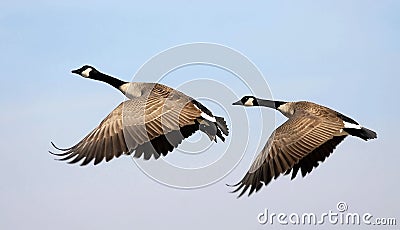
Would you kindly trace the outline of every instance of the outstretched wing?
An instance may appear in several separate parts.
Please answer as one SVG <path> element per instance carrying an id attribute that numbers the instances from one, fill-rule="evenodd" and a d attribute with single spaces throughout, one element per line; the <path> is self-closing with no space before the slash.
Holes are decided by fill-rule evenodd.
<path id="1" fill-rule="evenodd" d="M 197 119 L 203 112 L 193 105 L 190 98 L 181 93 L 174 93 L 155 86 L 150 94 L 123 102 L 108 115 L 97 127 L 78 143 L 70 148 L 64 149 L 54 147 L 64 152 L 52 154 L 63 157 L 59 160 L 70 160 L 69 163 L 76 163 L 83 159 L 81 165 L 85 165 L 89 163 L 94 159 L 94 164 L 98 164 L 104 159 L 108 161 L 123 154 L 129 154 L 136 150 L 135 157 L 141 157 L 143 154 L 145 159 L 149 159 L 153 154 L 156 159 L 162 154 L 165 155 L 179 145 L 183 140 L 191 135 L 199 129 Z"/>
<path id="2" fill-rule="evenodd" d="M 345 137 L 334 137 L 334 134 L 338 132 L 343 126 L 343 122 L 334 117 L 326 117 L 322 118 L 309 113 L 301 113 L 292 117 L 275 130 L 268 140 L 266 145 L 253 162 L 249 170 L 244 177 L 236 186 L 239 186 L 232 192 L 236 192 L 242 189 L 239 197 L 243 195 L 250 188 L 249 195 L 261 188 L 263 184 L 266 185 L 274 178 L 276 179 L 282 173 L 289 173 L 293 167 L 294 177 L 300 167 L 308 172 L 312 170 L 313 166 L 318 165 L 318 161 L 325 159 L 341 141 Z"/>

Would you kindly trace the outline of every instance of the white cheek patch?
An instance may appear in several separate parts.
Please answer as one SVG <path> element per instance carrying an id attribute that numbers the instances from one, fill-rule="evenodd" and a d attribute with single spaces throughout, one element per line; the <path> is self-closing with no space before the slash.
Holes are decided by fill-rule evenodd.
<path id="1" fill-rule="evenodd" d="M 253 102 L 254 102 L 254 98 L 250 98 L 243 104 L 246 106 L 253 106 L 254 105 Z"/>
<path id="2" fill-rule="evenodd" d="M 89 74 L 92 70 L 92 68 L 87 68 L 86 70 L 82 71 L 81 75 L 82 73 L 82 77 L 83 76 L 87 78 L 89 77 Z"/>
<path id="3" fill-rule="evenodd" d="M 344 126 L 344 128 L 359 129 L 363 128 L 359 125 L 354 124 L 344 121 L 343 120 Z"/>

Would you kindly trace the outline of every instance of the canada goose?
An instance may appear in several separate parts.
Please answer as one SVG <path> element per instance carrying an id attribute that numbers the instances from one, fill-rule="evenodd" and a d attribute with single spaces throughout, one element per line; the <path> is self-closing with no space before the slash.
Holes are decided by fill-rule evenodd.
<path id="1" fill-rule="evenodd" d="M 352 119 L 340 113 L 326 107 L 310 102 L 303 101 L 297 102 L 288 102 L 267 100 L 259 99 L 253 96 L 246 96 L 232 105 L 255 106 L 262 106 L 276 109 L 289 119 L 275 130 L 268 140 L 266 145 L 258 155 L 252 164 L 249 170 L 241 181 L 234 186 L 239 186 L 232 192 L 236 192 L 243 188 L 238 197 L 242 196 L 250 187 L 249 197 L 255 191 L 257 192 L 263 185 L 267 185 L 273 178 L 276 179 L 282 172 L 286 175 L 292 173 L 291 179 L 294 179 L 300 169 L 303 177 L 309 173 L 328 157 L 339 143 L 348 135 L 356 136 L 366 141 L 378 137 L 375 132 L 364 127 Z"/>
<path id="2" fill-rule="evenodd" d="M 82 165 L 86 165 L 94 159 L 94 165 L 100 163 L 104 158 L 106 162 L 123 154 L 128 155 L 135 151 L 134 157 L 140 158 L 143 154 L 146 161 L 153 155 L 156 160 L 162 154 L 164 156 L 175 148 L 186 138 L 192 135 L 195 131 L 200 130 L 208 135 L 209 139 L 216 141 L 216 135 L 223 141 L 228 134 L 228 128 L 223 118 L 215 116 L 204 106 L 194 99 L 180 92 L 162 84 L 137 82 L 129 83 L 100 72 L 91 66 L 87 65 L 71 72 L 83 77 L 105 82 L 116 88 L 129 98 L 118 106 L 91 132 L 78 143 L 70 148 L 62 149 L 53 144 L 56 149 L 62 151 L 61 153 L 50 153 L 62 157 L 58 160 L 70 160 L 69 163 L 76 163 L 83 159 Z"/>

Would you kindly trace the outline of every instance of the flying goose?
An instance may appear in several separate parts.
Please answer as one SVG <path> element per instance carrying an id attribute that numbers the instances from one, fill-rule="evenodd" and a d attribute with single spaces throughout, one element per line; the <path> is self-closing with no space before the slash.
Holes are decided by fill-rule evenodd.
<path id="1" fill-rule="evenodd" d="M 181 92 L 164 85 L 156 83 L 132 82 L 126 82 L 100 72 L 92 66 L 86 65 L 71 72 L 83 77 L 105 82 L 116 88 L 129 98 L 118 106 L 91 132 L 78 143 L 70 148 L 62 149 L 53 144 L 54 148 L 63 152 L 59 153 L 50 152 L 64 161 L 69 160 L 69 163 L 76 163 L 84 159 L 81 165 L 86 165 L 94 159 L 94 165 L 100 163 L 103 159 L 107 162 L 124 154 L 128 155 L 135 151 L 134 157 L 139 158 L 143 155 L 145 160 L 150 159 L 152 155 L 156 160 L 162 155 L 166 155 L 180 144 L 182 140 L 190 136 L 197 130 L 204 132 L 210 139 L 216 141 L 216 136 L 224 141 L 229 132 L 226 123 L 222 117 L 215 116 L 207 108 L 197 101 Z"/>
<path id="2" fill-rule="evenodd" d="M 329 108 L 308 101 L 290 102 L 276 101 L 260 99 L 253 96 L 246 96 L 232 105 L 253 106 L 262 106 L 276 109 L 289 119 L 275 130 L 268 140 L 266 145 L 258 155 L 252 164 L 249 170 L 241 181 L 234 186 L 239 186 L 233 192 L 237 192 L 242 189 L 238 197 L 242 196 L 249 188 L 249 196 L 255 191 L 257 192 L 264 185 L 266 186 L 272 179 L 276 179 L 281 174 L 289 175 L 292 171 L 291 179 L 295 178 L 300 169 L 303 177 L 309 173 L 328 157 L 339 143 L 343 141 L 346 136 L 350 135 L 358 137 L 366 141 L 378 137 L 375 132 L 364 127 L 352 119 L 344 115 Z"/>

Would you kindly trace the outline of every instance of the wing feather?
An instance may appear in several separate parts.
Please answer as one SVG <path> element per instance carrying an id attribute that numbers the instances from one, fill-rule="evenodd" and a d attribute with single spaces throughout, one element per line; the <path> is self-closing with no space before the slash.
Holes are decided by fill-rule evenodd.
<path id="1" fill-rule="evenodd" d="M 293 171 L 292 178 L 296 175 L 298 170 L 301 169 L 303 176 L 310 172 L 314 167 L 318 166 L 318 161 L 323 161 L 346 136 L 337 137 L 333 135 L 343 127 L 343 123 L 339 118 L 331 116 L 320 117 L 310 113 L 303 112 L 292 117 L 275 130 L 268 140 L 267 143 L 255 159 L 247 173 L 239 183 L 234 186 L 239 186 L 233 191 L 236 192 L 242 189 L 239 196 L 242 196 L 250 187 L 249 195 L 256 189 L 257 192 L 263 185 L 267 185 L 273 178 L 275 179 L 282 173 L 288 174 Z"/>
<path id="2" fill-rule="evenodd" d="M 63 153 L 54 153 L 58 156 L 62 156 L 61 160 L 70 160 L 69 163 L 76 163 L 84 159 L 81 165 L 85 165 L 89 163 L 94 159 L 94 164 L 98 164 L 104 159 L 108 161 L 123 154 L 129 154 L 136 150 L 135 157 L 139 157 L 144 155 L 144 159 L 149 159 L 152 155 L 157 159 L 161 154 L 165 155 L 179 145 L 183 139 L 193 134 L 198 128 L 196 119 L 200 117 L 202 111 L 193 104 L 190 97 L 163 85 L 155 84 L 150 94 L 123 102 L 118 106 L 91 132 L 78 143 L 70 148 L 66 149 L 58 149 Z"/>

